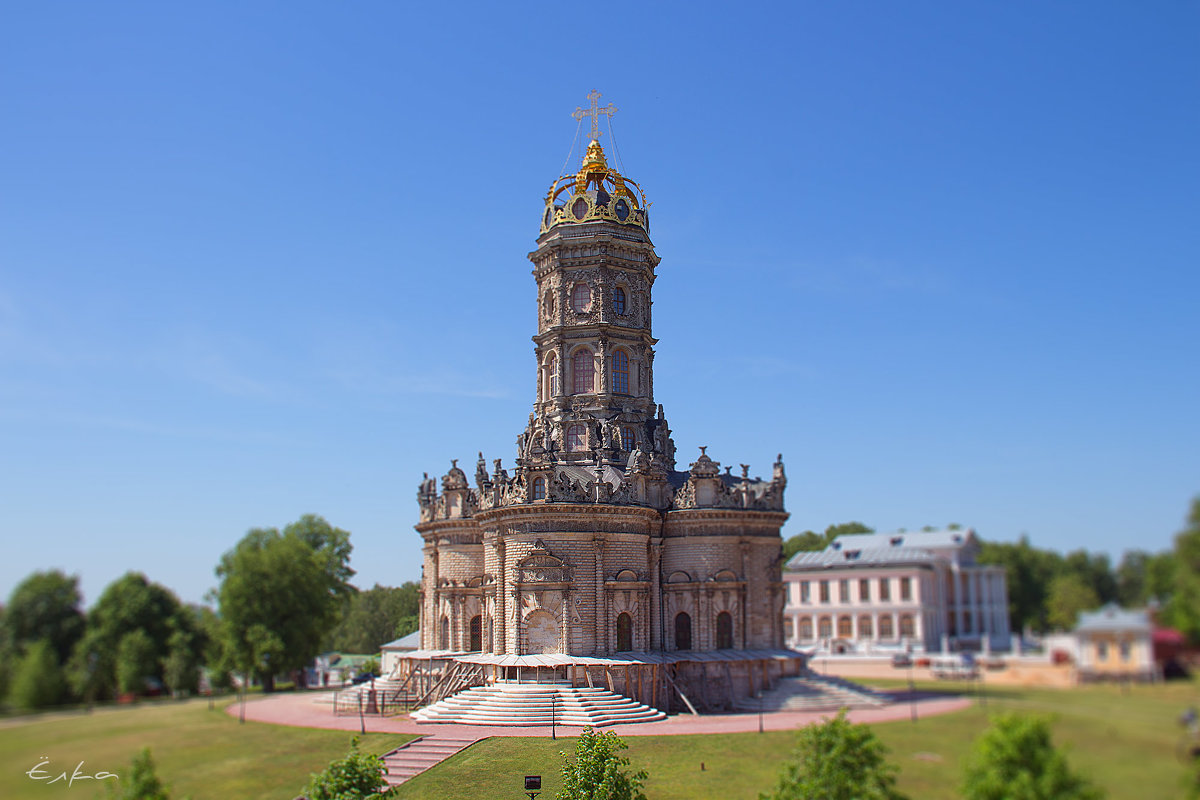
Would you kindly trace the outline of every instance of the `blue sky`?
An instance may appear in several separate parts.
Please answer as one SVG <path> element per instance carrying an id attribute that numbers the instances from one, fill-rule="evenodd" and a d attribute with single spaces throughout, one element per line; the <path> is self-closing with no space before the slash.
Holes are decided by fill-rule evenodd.
<path id="1" fill-rule="evenodd" d="M 656 382 L 685 469 L 704 444 L 715 459 L 765 475 L 781 451 L 789 474 L 787 535 L 857 518 L 883 531 L 959 522 L 996 541 L 1028 534 L 1038 547 L 1107 551 L 1167 548 L 1199 486 L 1200 106 L 1200 4 L 1018 3 L 561 4 L 223 3 L 5 4 L 0 37 L 0 512 L 6 556 L 0 564 L 0 596 L 35 568 L 79 573 L 88 602 L 126 569 L 138 569 L 193 602 L 215 585 L 214 564 L 252 526 L 281 526 L 311 511 L 350 531 L 360 586 L 419 578 L 415 491 L 423 471 L 442 476 L 452 459 L 511 458 L 533 400 L 535 295 L 529 264 L 545 189 L 558 173 L 576 132 L 570 114 L 594 87 L 620 109 L 612 124 L 625 171 L 647 190 L 660 266 L 655 292 Z"/>

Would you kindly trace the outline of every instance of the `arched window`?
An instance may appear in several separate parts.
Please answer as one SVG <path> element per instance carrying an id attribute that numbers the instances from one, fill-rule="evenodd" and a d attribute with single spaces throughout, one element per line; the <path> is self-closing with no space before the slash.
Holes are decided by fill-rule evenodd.
<path id="1" fill-rule="evenodd" d="M 818 633 L 820 638 L 832 638 L 832 621 L 830 617 L 821 617 L 818 622 Z"/>
<path id="2" fill-rule="evenodd" d="M 802 617 L 799 622 L 799 640 L 806 641 L 813 639 L 813 627 L 811 617 Z"/>
<path id="3" fill-rule="evenodd" d="M 837 629 L 838 629 L 838 638 L 852 638 L 853 634 L 852 623 L 852 617 L 845 615 L 838 617 Z"/>
<path id="4" fill-rule="evenodd" d="M 478 652 L 482 651 L 482 616 L 476 615 L 471 618 L 469 625 L 469 651 L 474 652 Z"/>
<path id="5" fill-rule="evenodd" d="M 534 478 L 533 487 L 533 500 L 544 500 L 546 496 L 546 488 L 545 479 L 541 477 Z"/>
<path id="6" fill-rule="evenodd" d="M 591 351 L 585 348 L 576 352 L 572 358 L 572 381 L 574 394 L 589 393 L 593 391 L 594 371 L 594 360 Z"/>
<path id="7" fill-rule="evenodd" d="M 549 401 L 559 394 L 558 383 L 558 372 L 557 357 L 555 353 L 551 352 L 547 358 L 544 365 L 543 390 L 543 401 Z"/>
<path id="8" fill-rule="evenodd" d="M 618 287 L 613 290 L 613 309 L 615 314 L 624 316 L 625 312 L 626 298 L 624 290 Z"/>
<path id="9" fill-rule="evenodd" d="M 633 646 L 632 617 L 627 612 L 623 612 L 617 616 L 616 627 L 616 649 L 619 653 L 633 650 Z"/>
<path id="10" fill-rule="evenodd" d="M 590 305 L 591 297 L 591 291 L 587 284 L 579 283 L 573 287 L 571 300 L 572 308 L 575 312 L 581 313 L 587 311 Z"/>
<path id="11" fill-rule="evenodd" d="M 894 637 L 893 622 L 891 615 L 884 615 L 879 618 L 879 638 L 884 639 L 890 639 Z"/>
<path id="12" fill-rule="evenodd" d="M 544 314 L 548 318 L 554 314 L 554 307 L 555 307 L 553 294 L 549 290 L 544 294 L 543 303 Z"/>
<path id="13" fill-rule="evenodd" d="M 692 646 L 692 632 L 690 615 L 685 612 L 681 612 L 675 616 L 675 646 L 676 650 L 691 650 Z"/>
<path id="14" fill-rule="evenodd" d="M 628 355 L 622 350 L 614 350 L 611 357 L 612 388 L 612 392 L 616 394 L 629 394 L 629 362 Z"/>
<path id="15" fill-rule="evenodd" d="M 636 444 L 636 433 L 633 427 L 626 426 L 620 429 L 621 441 L 621 449 L 628 452 L 634 451 Z"/>
<path id="16" fill-rule="evenodd" d="M 863 615 L 859 617 L 858 628 L 858 637 L 861 639 L 868 639 L 872 637 L 873 631 L 872 618 L 868 615 Z"/>
<path id="17" fill-rule="evenodd" d="M 586 449 L 586 429 L 585 425 L 576 423 L 569 426 L 566 432 L 566 445 L 568 451 L 581 451 Z"/>
<path id="18" fill-rule="evenodd" d="M 444 650 L 450 649 L 450 643 L 449 620 L 447 616 L 443 615 L 440 622 L 440 627 L 438 645 L 439 649 Z"/>
<path id="19" fill-rule="evenodd" d="M 716 622 L 716 645 L 717 649 L 733 649 L 733 619 L 731 614 L 727 611 L 722 611 L 717 615 Z"/>
<path id="20" fill-rule="evenodd" d="M 909 614 L 902 614 L 899 619 L 900 636 L 911 637 L 915 635 L 915 624 L 913 615 Z"/>

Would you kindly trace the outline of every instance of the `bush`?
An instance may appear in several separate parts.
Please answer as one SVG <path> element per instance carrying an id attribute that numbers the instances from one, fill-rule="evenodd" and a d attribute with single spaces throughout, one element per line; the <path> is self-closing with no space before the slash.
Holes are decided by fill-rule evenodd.
<path id="1" fill-rule="evenodd" d="M 835 718 L 803 728 L 799 731 L 791 762 L 786 764 L 774 794 L 759 796 L 764 800 L 808 800 L 813 797 L 822 800 L 905 800 L 905 796 L 895 789 L 897 768 L 885 761 L 886 748 L 875 736 L 868 726 L 850 723 L 846 718 L 846 710 L 842 709 Z"/>
<path id="2" fill-rule="evenodd" d="M 1014 714 L 1006 714 L 993 717 L 991 727 L 982 734 L 967 765 L 963 786 L 964 800 L 1099 800 L 1105 794 L 1082 777 L 1070 771 L 1065 756 L 1052 744 L 1049 721 L 1044 718 Z"/>
<path id="3" fill-rule="evenodd" d="M 131 771 L 115 785 L 110 785 L 108 795 L 111 800 L 169 800 L 169 794 L 156 773 L 156 769 L 149 748 L 145 748 L 132 760 Z"/>
<path id="4" fill-rule="evenodd" d="M 345 758 L 331 762 L 323 772 L 311 775 L 309 782 L 302 791 L 303 796 L 311 800 L 365 800 L 369 798 L 389 798 L 395 796 L 395 788 L 389 788 L 384 777 L 387 769 L 379 755 L 360 753 L 357 748 L 358 740 L 356 736 L 351 743 L 351 750 Z"/>
<path id="5" fill-rule="evenodd" d="M 66 685 L 52 645 L 46 640 L 38 640 L 28 646 L 25 656 L 20 659 L 13 674 L 10 695 L 11 703 L 18 708 L 29 710 L 55 705 L 63 701 L 66 696 Z"/>
<path id="6" fill-rule="evenodd" d="M 630 774 L 624 769 L 630 765 L 629 759 L 616 754 L 628 746 L 613 732 L 598 733 L 588 726 L 577 741 L 574 761 L 563 751 L 564 765 L 562 769 L 563 787 L 556 796 L 557 800 L 647 800 L 641 791 L 648 774 L 644 770 Z"/>

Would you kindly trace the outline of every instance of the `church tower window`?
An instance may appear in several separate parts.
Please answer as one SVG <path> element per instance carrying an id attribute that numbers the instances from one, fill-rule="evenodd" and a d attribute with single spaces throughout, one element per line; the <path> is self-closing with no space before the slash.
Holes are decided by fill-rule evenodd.
<path id="1" fill-rule="evenodd" d="M 474 652 L 478 652 L 482 651 L 482 619 L 481 615 L 476 615 L 471 618 L 469 626 L 469 651 Z"/>
<path id="2" fill-rule="evenodd" d="M 543 369 L 543 401 L 550 401 L 559 394 L 559 380 L 557 358 L 556 354 L 552 351 L 547 357 Z"/>
<path id="3" fill-rule="evenodd" d="M 545 478 L 539 477 L 533 481 L 533 500 L 544 500 L 546 495 L 546 489 Z"/>
<path id="4" fill-rule="evenodd" d="M 594 360 L 591 351 L 585 348 L 576 352 L 572 359 L 572 381 L 574 394 L 589 393 L 593 392 L 594 378 Z"/>
<path id="5" fill-rule="evenodd" d="M 732 615 L 727 611 L 722 611 L 717 615 L 716 622 L 716 645 L 717 649 L 733 649 L 733 622 Z"/>
<path id="6" fill-rule="evenodd" d="M 580 313 L 587 311 L 590 305 L 591 297 L 591 292 L 587 284 L 580 283 L 573 286 L 572 297 L 572 308 L 575 312 Z"/>
<path id="7" fill-rule="evenodd" d="M 633 650 L 632 637 L 632 618 L 627 612 L 623 612 L 617 617 L 616 628 L 616 650 L 619 652 L 627 652 Z"/>
<path id="8" fill-rule="evenodd" d="M 621 447 L 623 451 L 630 452 L 634 450 L 636 443 L 636 434 L 634 428 L 626 426 L 621 428 Z"/>
<path id="9" fill-rule="evenodd" d="M 611 358 L 612 384 L 612 392 L 616 394 L 629 394 L 629 361 L 628 356 L 623 350 L 614 350 Z"/>
<path id="10" fill-rule="evenodd" d="M 554 313 L 554 307 L 555 307 L 553 294 L 549 291 L 547 291 L 544 296 L 543 305 L 544 313 L 547 318 L 551 318 Z"/>
<path id="11" fill-rule="evenodd" d="M 581 451 L 586 449 L 586 427 L 582 424 L 572 424 L 567 428 L 566 435 L 567 451 Z"/>
<path id="12" fill-rule="evenodd" d="M 685 612 L 680 612 L 675 618 L 675 642 L 676 650 L 691 650 L 692 646 L 692 637 L 691 620 L 690 615 Z"/>
<path id="13" fill-rule="evenodd" d="M 622 288 L 618 287 L 613 290 L 613 312 L 619 316 L 625 315 L 626 299 L 625 293 Z"/>

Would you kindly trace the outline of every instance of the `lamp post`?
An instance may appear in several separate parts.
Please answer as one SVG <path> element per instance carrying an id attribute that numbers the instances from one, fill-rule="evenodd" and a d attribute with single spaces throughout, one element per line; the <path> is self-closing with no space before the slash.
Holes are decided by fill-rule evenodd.
<path id="1" fill-rule="evenodd" d="M 551 736 L 552 740 L 556 740 L 556 709 L 557 689 L 552 693 L 551 700 Z"/>

